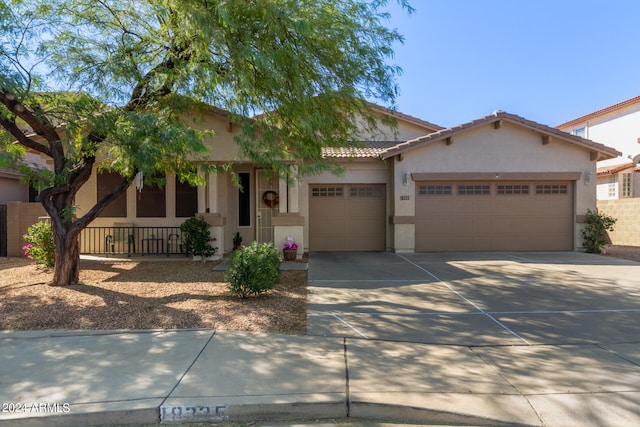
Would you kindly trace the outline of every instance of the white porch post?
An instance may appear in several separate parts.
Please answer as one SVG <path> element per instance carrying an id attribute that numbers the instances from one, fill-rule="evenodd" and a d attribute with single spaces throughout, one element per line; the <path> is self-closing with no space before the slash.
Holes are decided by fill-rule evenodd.
<path id="1" fill-rule="evenodd" d="M 208 181 L 204 186 L 198 186 L 197 189 L 198 212 L 199 213 L 205 213 L 206 211 L 207 206 L 206 193 L 208 185 Z M 207 179 L 207 174 L 205 174 L 205 179 Z"/>
<path id="2" fill-rule="evenodd" d="M 218 183 L 218 174 L 214 173 L 209 173 L 207 181 L 208 203 L 209 212 L 214 213 L 218 213 L 219 209 L 217 193 Z"/>

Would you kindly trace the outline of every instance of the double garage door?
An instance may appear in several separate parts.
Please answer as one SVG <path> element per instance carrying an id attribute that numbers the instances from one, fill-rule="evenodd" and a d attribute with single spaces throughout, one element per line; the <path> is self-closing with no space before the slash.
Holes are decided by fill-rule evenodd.
<path id="1" fill-rule="evenodd" d="M 415 198 L 415 248 L 416 252 L 447 251 L 502 251 L 573 250 L 574 206 L 573 181 L 493 182 L 474 181 L 468 182 L 456 181 L 452 182 L 417 182 Z M 386 185 L 339 184 L 319 185 L 314 184 L 309 186 L 309 245 L 311 251 L 383 251 L 386 246 Z"/>
<path id="2" fill-rule="evenodd" d="M 367 185 L 363 184 L 340 184 L 320 185 L 312 184 L 309 188 L 309 250 L 314 251 L 384 251 L 386 244 L 386 188 L 384 184 Z"/>
<path id="3" fill-rule="evenodd" d="M 416 251 L 482 251 L 573 250 L 573 183 L 569 181 L 561 182 L 477 182 L 418 182 L 416 186 Z"/>

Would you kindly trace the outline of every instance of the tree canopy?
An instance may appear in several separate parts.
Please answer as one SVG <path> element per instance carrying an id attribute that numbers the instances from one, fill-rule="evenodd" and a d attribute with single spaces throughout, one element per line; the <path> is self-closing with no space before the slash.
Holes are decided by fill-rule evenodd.
<path id="1" fill-rule="evenodd" d="M 77 235 L 114 199 L 129 186 L 137 172 L 143 171 L 147 180 L 159 173 L 173 173 L 192 184 L 203 184 L 201 170 L 219 171 L 230 165 L 207 165 L 207 150 L 202 141 L 206 133 L 181 118 L 188 110 L 210 105 L 226 110 L 242 129 L 237 139 L 242 155 L 264 167 L 280 172 L 288 162 L 297 162 L 300 173 L 311 173 L 336 167 L 321 155 L 324 146 L 344 146 L 356 138 L 358 122 L 375 128 L 376 122 L 367 100 L 393 107 L 397 92 L 395 79 L 400 69 L 388 63 L 395 43 L 403 40 L 396 30 L 387 28 L 386 0 L 0 0 L 0 125 L 4 130 L 0 166 L 18 168 L 41 187 L 40 200 L 52 219 L 56 248 L 56 285 L 77 282 L 77 267 L 58 267 L 77 258 Z M 123 181 L 79 219 L 69 215 L 77 190 L 89 179 L 98 159 L 105 160 L 100 166 L 121 174 Z M 26 149 L 52 159 L 53 171 L 34 169 L 23 161 Z M 397 0 L 408 12 L 412 11 L 406 0 Z"/>

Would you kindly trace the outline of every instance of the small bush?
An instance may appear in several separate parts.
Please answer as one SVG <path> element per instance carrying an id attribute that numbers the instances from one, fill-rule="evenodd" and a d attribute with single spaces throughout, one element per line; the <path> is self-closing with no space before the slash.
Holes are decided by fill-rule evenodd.
<path id="1" fill-rule="evenodd" d="M 54 266 L 54 244 L 51 224 L 47 221 L 41 221 L 28 227 L 28 233 L 22 237 L 29 243 L 22 248 L 24 252 L 25 256 L 33 260 L 33 264 L 34 264 L 50 268 Z"/>
<path id="2" fill-rule="evenodd" d="M 215 254 L 217 248 L 211 247 L 211 243 L 213 240 L 210 231 L 210 226 L 202 216 L 196 216 L 186 220 L 180 227 L 180 228 L 184 235 L 184 243 L 187 253 L 196 256 L 201 256 L 203 259 L 211 256 Z"/>
<path id="3" fill-rule="evenodd" d="M 242 298 L 246 298 L 251 295 L 257 295 L 273 288 L 279 279 L 279 272 L 280 258 L 278 252 L 272 244 L 268 243 L 260 243 L 254 242 L 249 246 L 243 247 L 235 251 L 229 263 L 228 273 L 224 276 L 232 293 Z"/>
<path id="4" fill-rule="evenodd" d="M 607 231 L 614 231 L 613 227 L 617 220 L 605 214 L 594 211 L 588 210 L 586 216 L 586 224 L 582 230 L 583 244 L 586 252 L 593 253 L 601 253 L 604 245 L 608 243 L 607 237 Z"/>

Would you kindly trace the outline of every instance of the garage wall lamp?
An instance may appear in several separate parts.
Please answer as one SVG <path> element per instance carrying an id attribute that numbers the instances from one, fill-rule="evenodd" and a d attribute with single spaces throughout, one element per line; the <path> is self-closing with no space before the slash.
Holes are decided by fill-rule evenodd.
<path id="1" fill-rule="evenodd" d="M 408 184 L 409 179 L 411 178 L 411 174 L 407 172 L 402 175 L 402 182 L 403 186 L 407 186 Z"/>
<path id="2" fill-rule="evenodd" d="M 589 185 L 591 182 L 592 177 L 593 173 L 591 170 L 584 172 L 584 185 Z"/>

